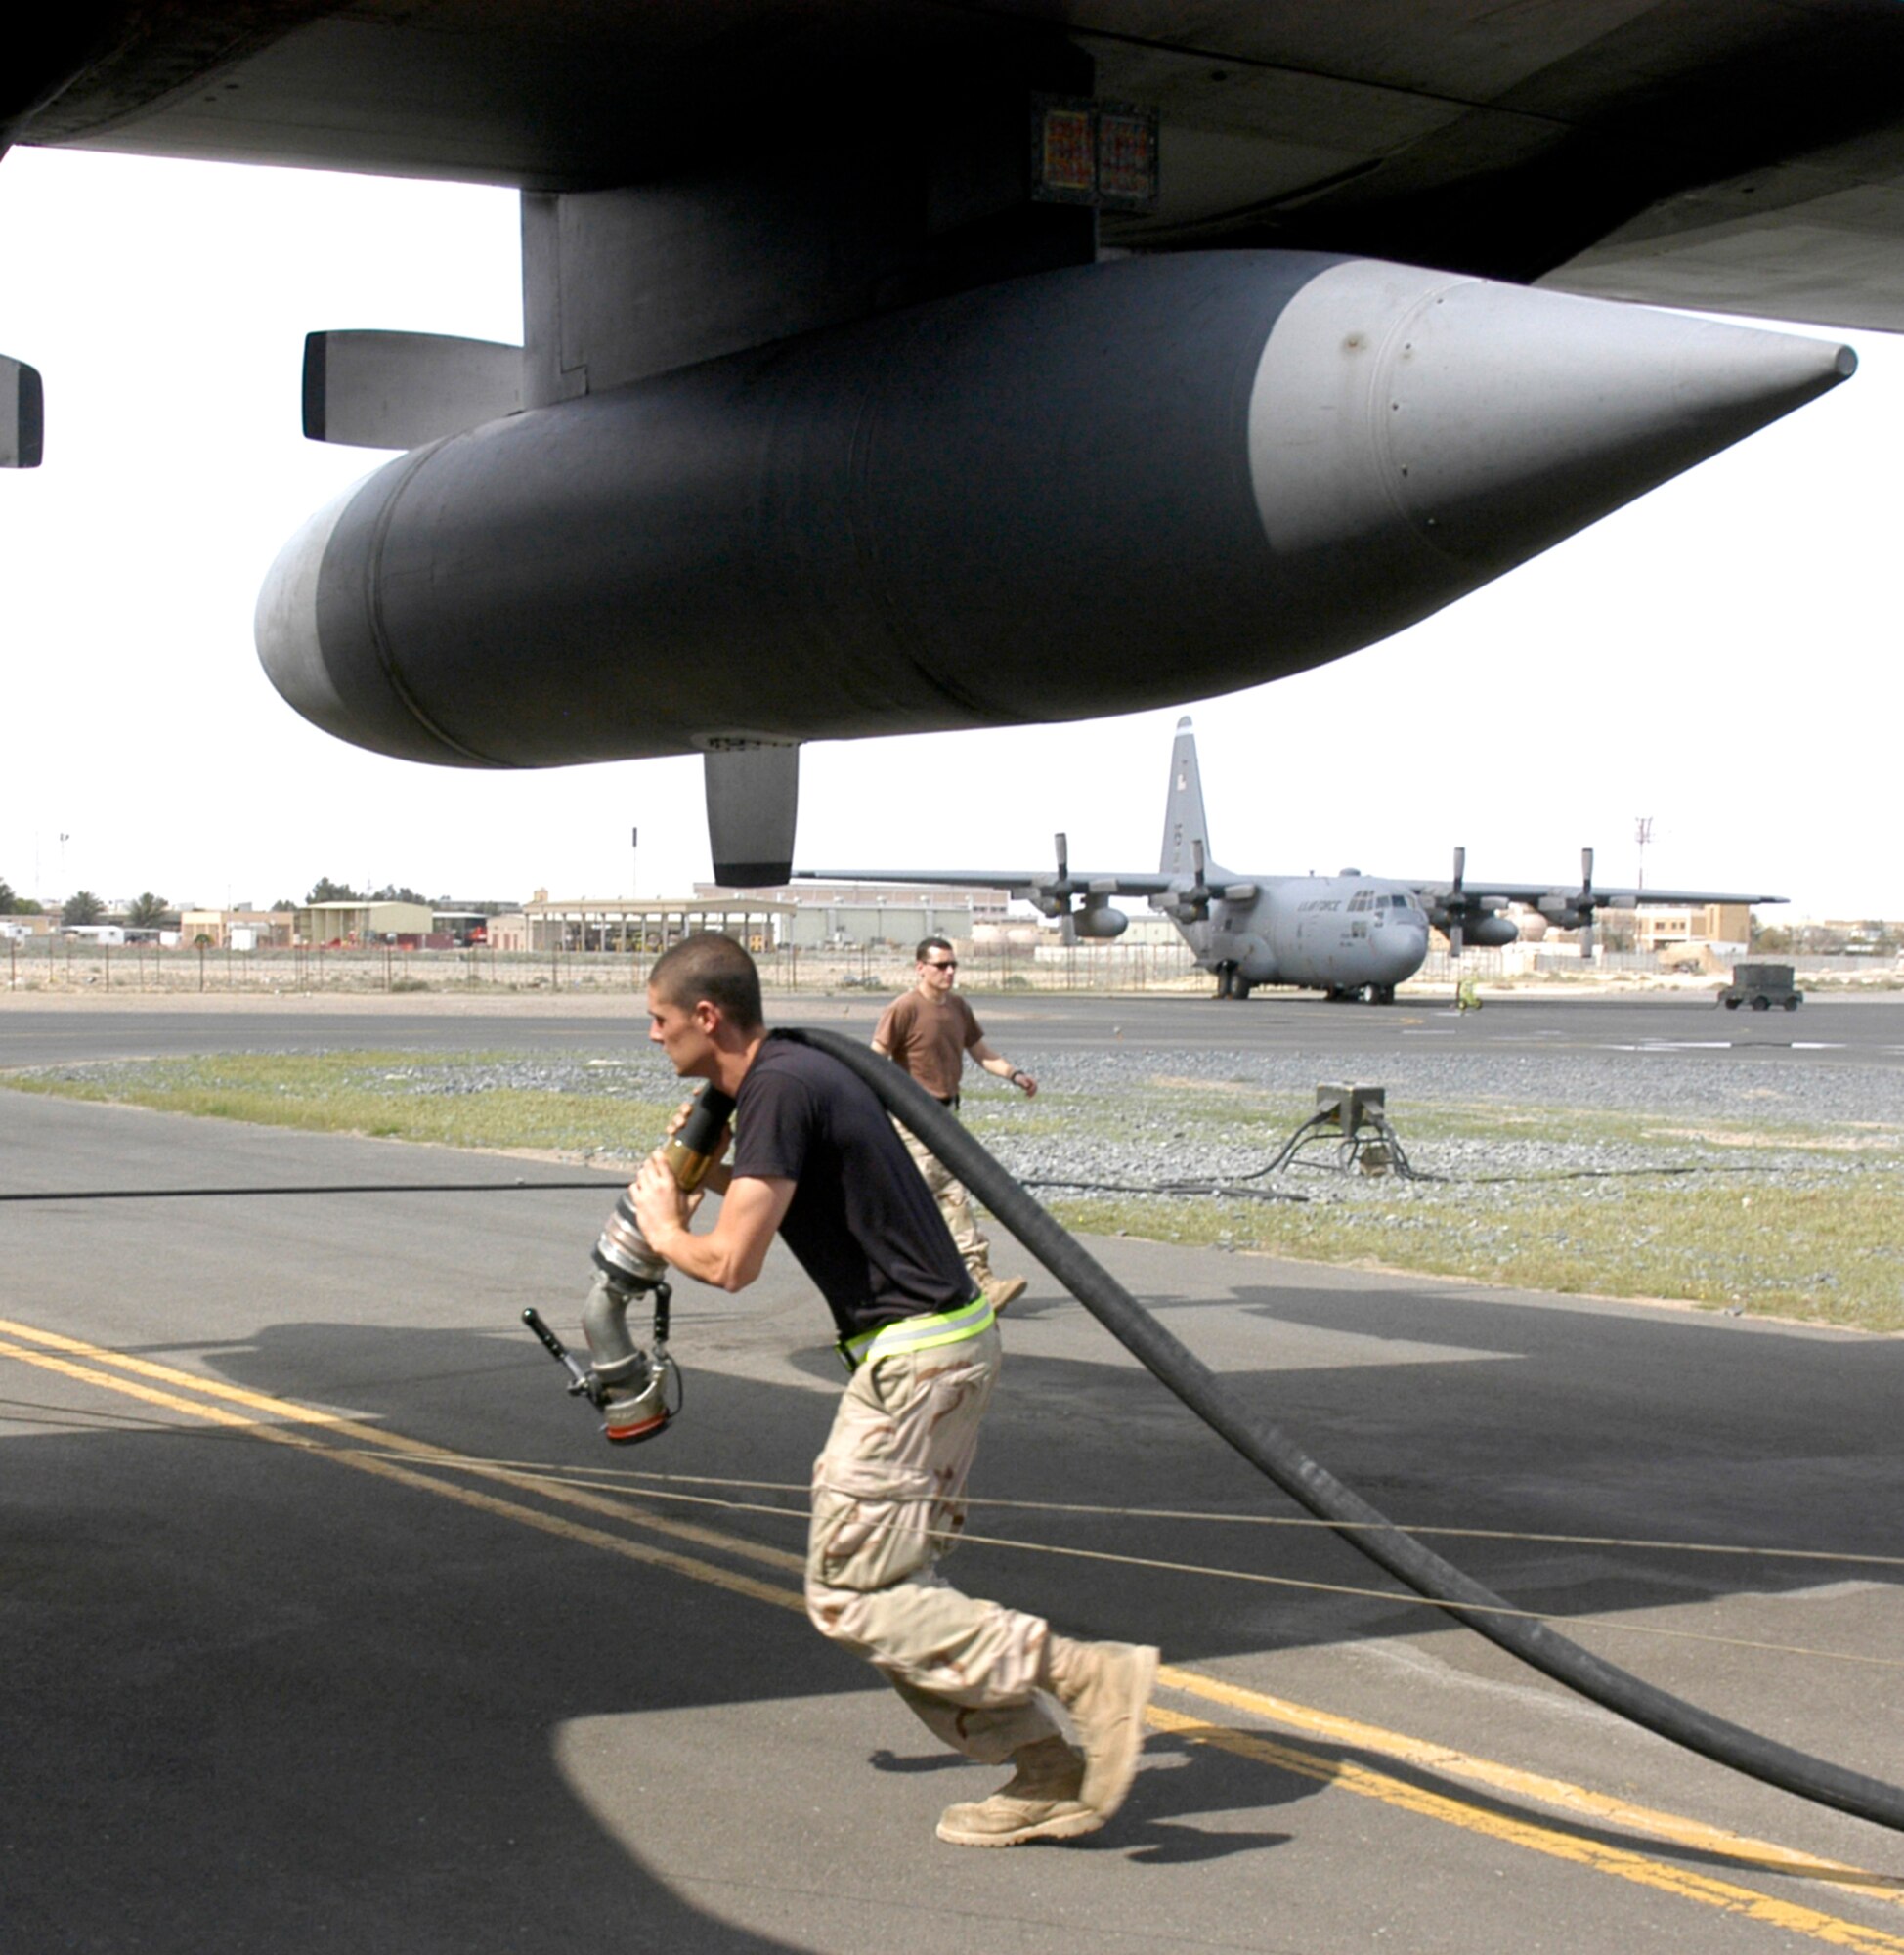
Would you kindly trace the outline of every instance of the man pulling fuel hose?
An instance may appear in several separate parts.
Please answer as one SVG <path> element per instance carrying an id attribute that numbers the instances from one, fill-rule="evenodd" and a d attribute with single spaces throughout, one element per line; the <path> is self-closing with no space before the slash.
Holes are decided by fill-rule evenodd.
<path id="1" fill-rule="evenodd" d="M 630 1195 L 644 1245 L 681 1273 L 734 1292 L 757 1280 L 777 1231 L 829 1303 L 850 1379 L 814 1470 L 805 1588 L 808 1615 L 822 1633 L 866 1657 L 940 1740 L 980 1762 L 1014 1761 L 1014 1777 L 988 1800 L 947 1807 L 937 1833 L 949 1843 L 989 1847 L 1091 1833 L 1118 1810 L 1133 1777 L 1159 1654 L 1153 1648 L 1063 1638 L 1041 1619 L 960 1594 L 934 1569 L 964 1524 L 963 1493 L 1001 1356 L 991 1306 L 975 1289 L 928 1191 L 873 1092 L 835 1058 L 765 1030 L 754 960 L 727 936 L 691 935 L 656 962 L 647 988 L 651 1034 L 682 1076 L 702 1078 L 736 1102 L 734 1161 L 709 1170 L 702 1185 L 724 1195 L 717 1221 L 703 1233 L 690 1229 L 695 1203 L 659 1153 L 644 1165 Z M 1064 1707 L 1079 1740 L 1073 1750 L 1046 1706 L 1047 1695 Z"/>

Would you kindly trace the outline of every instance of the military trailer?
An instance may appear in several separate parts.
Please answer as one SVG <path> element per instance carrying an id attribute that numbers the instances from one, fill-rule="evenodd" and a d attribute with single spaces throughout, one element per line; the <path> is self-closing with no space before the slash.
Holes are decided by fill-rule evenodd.
<path id="1" fill-rule="evenodd" d="M 1742 1003 L 1756 1011 L 1767 1011 L 1776 1003 L 1788 1011 L 1796 1009 L 1803 1001 L 1803 994 L 1794 986 L 1794 966 L 1788 963 L 1768 962 L 1741 962 L 1734 967 L 1731 983 L 1719 993 L 1719 1001 L 1727 1010 L 1736 1010 Z"/>

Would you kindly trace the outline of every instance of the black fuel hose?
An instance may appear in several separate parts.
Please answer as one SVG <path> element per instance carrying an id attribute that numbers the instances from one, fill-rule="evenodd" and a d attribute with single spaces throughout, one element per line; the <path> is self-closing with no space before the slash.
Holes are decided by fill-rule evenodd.
<path id="1" fill-rule="evenodd" d="M 783 1031 L 835 1058 L 865 1081 L 884 1105 L 981 1199 L 1034 1257 L 1169 1389 L 1221 1437 L 1312 1514 L 1341 1526 L 1340 1539 L 1507 1652 L 1617 1715 L 1710 1760 L 1796 1795 L 1895 1830 L 1904 1831 L 1904 1790 L 1829 1763 L 1709 1714 L 1598 1658 L 1540 1623 L 1513 1614 L 1468 1613 L 1510 1609 L 1512 1605 L 1437 1555 L 1323 1469 L 1276 1425 L 1254 1412 L 1058 1224 L 955 1118 L 891 1061 L 844 1036 L 815 1027 Z"/>

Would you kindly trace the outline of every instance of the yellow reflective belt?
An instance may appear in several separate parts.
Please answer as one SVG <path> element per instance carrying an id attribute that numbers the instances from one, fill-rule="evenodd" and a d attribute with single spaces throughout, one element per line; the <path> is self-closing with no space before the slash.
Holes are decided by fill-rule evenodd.
<path id="1" fill-rule="evenodd" d="M 993 1325 L 996 1317 L 982 1294 L 951 1311 L 903 1320 L 840 1341 L 838 1348 L 850 1370 L 870 1358 L 941 1347 L 977 1336 Z"/>

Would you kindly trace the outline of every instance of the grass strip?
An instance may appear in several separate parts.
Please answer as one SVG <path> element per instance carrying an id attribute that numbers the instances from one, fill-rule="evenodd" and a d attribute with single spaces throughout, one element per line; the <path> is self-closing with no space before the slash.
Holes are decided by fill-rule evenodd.
<path id="1" fill-rule="evenodd" d="M 1745 1195 L 1733 1182 L 1635 1177 L 1619 1183 L 1613 1197 L 1573 1195 L 1567 1182 L 1525 1186 L 1508 1211 L 1466 1216 L 1459 1207 L 1372 1202 L 1269 1205 L 1200 1197 L 1062 1197 L 1048 1204 L 1066 1228 L 1483 1282 L 1536 1291 L 1676 1301 L 1726 1311 L 1884 1332 L 1904 1330 L 1904 1252 L 1893 1228 L 1904 1173 L 1888 1167 L 1860 1174 L 1841 1187 L 1755 1185 Z"/>
<path id="2" fill-rule="evenodd" d="M 1405 1137 L 1416 1166 L 1435 1171 L 1437 1150 L 1509 1145 L 1537 1165 L 1515 1180 L 1355 1181 L 1326 1173 L 1292 1173 L 1283 1183 L 1312 1197 L 1302 1205 L 1214 1197 L 1057 1194 L 1049 1205 L 1069 1228 L 1348 1265 L 1363 1264 L 1553 1292 L 1653 1298 L 1875 1331 L 1904 1330 L 1904 1249 L 1894 1226 L 1904 1183 L 1904 1145 L 1890 1129 L 1818 1131 L 1788 1123 L 1714 1125 L 1613 1110 L 1422 1101 L 1407 1108 Z M 0 1074 L 0 1086 L 264 1124 L 477 1149 L 539 1151 L 576 1160 L 636 1160 L 652 1147 L 680 1092 L 646 1051 L 614 1056 L 352 1051 L 316 1054 L 251 1054 L 50 1067 Z M 1125 1142 L 1181 1175 L 1202 1150 L 1251 1150 L 1257 1165 L 1314 1103 L 1289 1094 L 1158 1077 L 1110 1093 L 1042 1093 L 1034 1104 L 975 1093 L 966 1108 L 975 1132 L 1010 1157 L 1059 1138 Z M 1701 1173 L 1668 1175 L 1625 1166 L 1603 1178 L 1572 1178 L 1584 1151 L 1641 1148 L 1656 1167 L 1695 1166 Z M 1540 1173 L 1541 1148 L 1569 1165 Z"/>
<path id="3" fill-rule="evenodd" d="M 17 1090 L 270 1125 L 472 1149 L 546 1151 L 581 1160 L 600 1155 L 637 1160 L 653 1148 L 680 1095 L 658 1066 L 602 1067 L 599 1086 L 584 1090 L 509 1083 L 523 1065 L 510 1055 L 359 1051 L 297 1055 L 248 1054 L 39 1069 L 0 1075 L 0 1083 Z"/>

